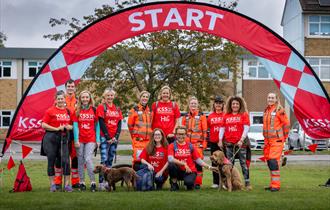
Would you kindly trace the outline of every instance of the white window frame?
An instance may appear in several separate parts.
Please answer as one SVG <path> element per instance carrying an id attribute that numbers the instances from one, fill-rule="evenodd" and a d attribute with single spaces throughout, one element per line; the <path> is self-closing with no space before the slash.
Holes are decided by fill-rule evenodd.
<path id="1" fill-rule="evenodd" d="M 246 80 L 272 80 L 272 78 L 271 76 L 267 70 L 266 68 L 266 70 L 268 73 L 268 77 L 266 78 L 259 78 L 259 73 L 258 68 L 260 67 L 264 67 L 264 66 L 261 62 L 256 59 L 246 59 L 248 60 L 244 60 L 243 65 L 243 73 L 244 71 L 243 79 Z M 256 75 L 258 75 L 255 77 L 250 77 L 249 74 L 249 68 L 251 67 L 255 67 L 257 71 Z M 254 62 L 252 61 L 257 62 L 257 65 L 251 66 L 253 65 L 249 65 L 249 62 Z"/>
<path id="2" fill-rule="evenodd" d="M 254 120 L 252 120 L 256 117 L 260 118 L 261 116 L 263 119 L 263 112 L 249 112 L 250 124 L 253 125 L 261 125 L 263 124 L 262 120 L 260 123 L 254 123 Z"/>
<path id="3" fill-rule="evenodd" d="M 7 129 L 10 127 L 8 126 L 3 126 L 3 117 L 7 117 L 9 116 L 10 118 L 10 124 L 11 122 L 13 117 L 14 111 L 12 110 L 0 110 L 0 128 L 3 129 Z M 10 115 L 4 115 L 3 116 L 3 112 L 10 112 Z"/>
<path id="4" fill-rule="evenodd" d="M 11 60 L 0 60 L 1 71 L 1 75 L 0 80 L 3 79 L 14 79 L 16 78 L 16 74 L 15 74 L 16 72 L 14 71 L 15 63 Z M 10 77 L 6 76 L 5 78 L 3 75 L 3 67 L 10 67 L 10 73 Z M 11 65 L 10 66 L 8 65 L 3 65 L 3 62 L 11 62 Z"/>
<path id="5" fill-rule="evenodd" d="M 320 32 L 321 28 L 320 30 L 321 18 L 323 16 L 329 16 L 330 18 L 330 15 L 308 15 L 307 18 L 307 26 L 308 30 L 307 33 L 307 37 L 322 38 L 330 38 L 330 31 L 328 35 L 324 35 L 320 34 L 315 35 L 309 34 L 311 33 L 310 28 L 310 23 L 318 23 L 319 25 L 319 34 Z M 320 18 L 319 22 L 310 22 L 310 17 L 312 16 L 319 16 Z M 330 22 L 326 22 L 326 23 L 330 23 Z"/>
<path id="6" fill-rule="evenodd" d="M 24 75 L 24 79 L 32 79 L 35 77 L 30 77 L 29 74 L 29 68 L 31 67 L 35 67 L 37 68 L 37 72 L 35 73 L 39 73 L 38 72 L 41 68 L 43 65 L 45 61 L 46 60 L 26 60 L 24 63 L 24 70 L 25 68 Z M 37 66 L 30 66 L 29 63 L 31 62 L 36 62 L 37 64 Z"/>
<path id="7" fill-rule="evenodd" d="M 330 82 L 330 78 L 325 78 L 327 79 L 321 78 L 321 73 L 320 75 L 321 68 L 319 67 L 324 66 L 329 66 L 329 71 L 330 69 L 330 65 L 321 65 L 321 59 L 327 58 L 325 59 L 330 59 L 330 56 L 309 56 L 311 57 L 306 57 L 306 59 L 308 62 L 309 64 L 309 59 L 317 59 L 319 60 L 319 64 L 316 66 L 318 66 L 318 70 L 315 70 L 314 67 L 315 66 L 317 65 L 312 65 L 310 64 L 314 71 L 318 76 L 321 81 L 326 82 Z"/>

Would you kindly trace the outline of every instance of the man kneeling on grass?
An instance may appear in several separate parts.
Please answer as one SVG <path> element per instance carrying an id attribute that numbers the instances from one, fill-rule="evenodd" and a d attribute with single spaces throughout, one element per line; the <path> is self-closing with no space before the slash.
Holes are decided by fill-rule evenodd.
<path id="1" fill-rule="evenodd" d="M 217 169 L 205 163 L 200 157 L 197 151 L 190 142 L 186 141 L 186 137 L 187 131 L 184 126 L 178 126 L 175 130 L 176 139 L 173 143 L 168 146 L 168 153 L 169 171 L 171 187 L 171 191 L 175 191 L 179 190 L 179 186 L 176 180 L 183 180 L 184 184 L 187 188 L 187 190 L 193 190 L 197 172 L 194 161 L 201 166 L 209 169 L 210 170 L 215 170 Z"/>

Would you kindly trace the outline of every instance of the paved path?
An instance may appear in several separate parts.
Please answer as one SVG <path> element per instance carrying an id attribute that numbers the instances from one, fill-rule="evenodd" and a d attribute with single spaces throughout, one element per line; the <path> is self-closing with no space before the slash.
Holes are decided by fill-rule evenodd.
<path id="1" fill-rule="evenodd" d="M 330 167 L 330 155 L 289 155 L 287 156 L 288 160 L 288 164 L 322 164 L 329 165 Z M 26 159 L 26 161 L 29 160 L 46 160 L 46 157 L 40 156 L 39 154 L 40 148 L 40 144 L 38 143 L 24 143 L 24 145 L 28 146 L 33 148 L 33 150 Z M 21 145 L 19 144 L 13 143 L 11 146 L 11 150 L 14 160 L 19 160 L 21 157 Z M 117 158 L 117 162 L 118 164 L 125 163 L 131 163 L 131 157 L 127 155 L 118 155 Z M 130 150 L 132 149 L 131 145 L 125 145 L 127 144 L 123 145 L 118 145 L 118 150 Z M 258 159 L 263 155 L 253 155 L 252 158 L 252 163 L 258 163 L 262 162 Z M 8 151 L 3 158 L 3 160 L 7 160 L 9 155 Z M 100 159 L 99 154 L 94 158 L 95 162 L 96 162 Z M 209 155 L 206 155 L 205 159 L 208 163 L 209 161 Z M 0 145 L 1 149 L 3 145 Z"/>

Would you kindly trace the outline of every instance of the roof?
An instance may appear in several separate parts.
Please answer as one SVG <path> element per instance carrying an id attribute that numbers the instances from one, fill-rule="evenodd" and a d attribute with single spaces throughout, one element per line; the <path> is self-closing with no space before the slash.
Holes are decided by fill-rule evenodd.
<path id="1" fill-rule="evenodd" d="M 303 11 L 303 13 L 311 13 L 326 14 L 330 14 L 330 0 L 299 0 Z"/>
<path id="2" fill-rule="evenodd" d="M 9 48 L 3 47 L 5 48 L 0 48 L 0 59 L 45 59 L 45 60 L 49 58 L 57 49 L 53 48 Z"/>

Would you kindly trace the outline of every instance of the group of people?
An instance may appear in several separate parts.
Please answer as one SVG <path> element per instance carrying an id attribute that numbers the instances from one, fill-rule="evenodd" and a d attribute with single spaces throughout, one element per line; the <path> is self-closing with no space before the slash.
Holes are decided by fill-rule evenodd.
<path id="1" fill-rule="evenodd" d="M 172 93 L 169 86 L 165 86 L 160 89 L 158 99 L 150 108 L 148 104 L 151 93 L 143 90 L 139 95 L 139 102 L 128 112 L 128 128 L 131 136 L 133 152 L 132 168 L 137 171 L 145 167 L 154 172 L 154 181 L 157 189 L 161 189 L 169 176 L 171 192 L 179 189 L 178 181 L 182 180 L 187 190 L 200 189 L 203 179 L 203 167 L 213 171 L 213 188 L 218 188 L 219 178 L 215 166 L 211 166 L 203 161 L 203 153 L 207 145 L 207 132 L 209 128 L 209 140 L 212 152 L 222 149 L 234 166 L 236 156 L 239 160 L 247 189 L 251 189 L 249 174 L 249 169 L 246 158 L 249 142 L 247 136 L 250 124 L 246 104 L 243 98 L 238 96 L 232 96 L 228 98 L 226 104 L 222 96 L 215 96 L 213 104 L 213 111 L 208 117 L 201 111 L 196 97 L 189 97 L 187 114 L 181 116 L 179 105 L 172 100 Z M 90 190 L 96 192 L 95 176 L 93 172 L 93 155 L 100 147 L 101 163 L 108 167 L 112 167 L 121 131 L 123 115 L 119 107 L 113 103 L 116 93 L 113 89 L 105 89 L 102 98 L 102 102 L 95 108 L 92 95 L 88 90 L 81 91 L 74 104 L 70 109 L 70 103 L 75 97 L 74 92 L 75 88 L 74 81 L 70 80 L 65 84 L 66 92 L 60 91 L 56 92 L 54 105 L 47 110 L 42 120 L 42 126 L 46 131 L 42 144 L 48 161 L 47 170 L 50 182 L 50 191 L 55 192 L 63 184 L 56 181 L 64 176 L 64 191 L 72 192 L 72 188 L 70 184 L 70 167 L 72 172 L 71 178 L 76 178 L 73 173 L 74 169 L 78 168 L 78 185 L 81 190 L 86 190 L 84 171 L 85 165 L 91 182 Z M 271 184 L 267 189 L 274 192 L 280 190 L 279 171 L 279 162 L 288 130 L 289 123 L 285 113 L 279 102 L 278 96 L 274 93 L 269 93 L 267 100 L 268 104 L 264 114 L 265 157 L 271 172 Z M 99 175 L 99 190 L 103 190 L 106 184 L 103 177 Z M 74 141 L 73 146 L 69 147 L 71 137 Z M 73 186 L 75 186 L 77 180 L 71 180 Z M 75 159 L 79 160 L 75 166 Z"/>

